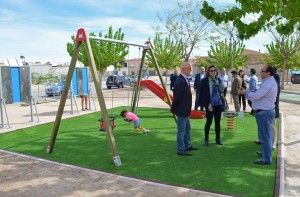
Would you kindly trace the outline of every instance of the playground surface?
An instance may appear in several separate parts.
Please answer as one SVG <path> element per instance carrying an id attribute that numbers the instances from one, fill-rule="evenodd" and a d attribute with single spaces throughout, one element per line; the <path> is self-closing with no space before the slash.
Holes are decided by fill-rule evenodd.
<path id="1" fill-rule="evenodd" d="M 178 187 L 171 186 L 104 173 L 77 167 L 60 164 L 0 151 L 0 196 L 223 196 L 221 195 L 204 192 Z M 300 113 L 300 105 L 288 103 L 280 102 L 280 107 L 281 111 L 284 115 L 284 124 L 285 134 L 284 138 L 285 150 L 285 196 L 300 196 L 300 155 L 298 154 L 300 147 L 300 134 L 297 121 L 299 121 Z M 10 119 L 11 129 L 0 129 L 0 132 L 4 132 L 38 124 L 30 122 L 29 106 L 20 107 L 19 105 L 8 105 L 7 109 Z M 105 99 L 108 108 L 127 105 L 128 103 L 128 96 L 130 92 L 125 87 L 124 89 L 104 90 Z M 58 108 L 58 102 L 46 102 L 37 106 L 39 114 L 40 123 L 42 123 L 54 121 L 57 108 Z M 169 107 L 163 102 L 154 96 L 151 92 L 144 90 L 141 94 L 139 106 L 151 107 Z M 91 111 L 81 111 L 77 112 L 74 108 L 74 114 L 70 114 L 70 104 L 68 100 L 65 109 L 64 118 L 76 115 L 81 115 L 85 113 L 93 112 L 94 105 Z M 300 85 L 287 86 L 287 90 L 300 92 Z M 109 98 L 114 94 L 114 99 Z M 78 105 L 80 100 L 77 100 Z M 98 104 L 96 107 L 99 110 Z"/>

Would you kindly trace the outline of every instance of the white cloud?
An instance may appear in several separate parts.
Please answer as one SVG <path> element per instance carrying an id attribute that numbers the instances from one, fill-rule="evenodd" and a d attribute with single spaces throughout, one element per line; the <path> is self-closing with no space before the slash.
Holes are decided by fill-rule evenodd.
<path id="1" fill-rule="evenodd" d="M 54 57 L 57 60 L 64 61 L 68 60 L 68 55 L 66 51 L 66 43 L 70 40 L 70 36 L 72 33 L 58 29 L 47 29 L 42 27 L 21 25 L 12 25 L 8 27 L 1 30 L 0 40 L 2 40 L 1 47 L 7 50 L 1 50 L 0 59 L 5 59 L 10 58 L 12 59 L 17 58 L 21 55 L 25 56 L 27 61 L 53 61 Z"/>
<path id="2" fill-rule="evenodd" d="M 139 20 L 123 17 L 96 17 L 98 18 L 88 19 L 79 20 L 75 23 L 78 27 L 84 25 L 87 29 L 91 29 L 93 31 L 102 30 L 112 25 L 114 29 L 119 28 L 130 30 L 133 32 L 137 32 L 140 34 L 148 34 L 153 32 L 152 23 L 153 22 L 145 22 L 141 20 Z"/>
<path id="3" fill-rule="evenodd" d="M 1 50 L 0 55 L 0 60 L 19 58 L 20 55 L 24 55 L 27 61 L 33 62 L 38 61 L 46 62 L 48 61 L 65 62 L 71 59 L 66 50 L 66 43 L 71 41 L 70 37 L 73 33 L 75 35 L 80 23 L 84 24 L 88 27 L 87 30 L 95 28 L 95 33 L 100 31 L 99 27 L 106 27 L 102 30 L 106 33 L 108 27 L 110 22 L 113 22 L 116 26 L 124 28 L 124 30 L 126 37 L 126 41 L 139 44 L 144 44 L 152 30 L 150 25 L 145 22 L 137 20 L 122 18 L 112 18 L 112 20 L 106 18 L 104 19 L 94 19 L 90 20 L 85 23 L 84 20 L 79 22 L 75 28 L 69 31 L 58 28 L 47 28 L 43 26 L 16 23 L 12 24 L 7 24 L 5 28 L 1 30 L 0 40 L 2 40 L 1 47 L 7 50 Z M 138 47 L 130 47 L 130 51 L 129 58 L 139 57 L 140 55 Z"/>
<path id="4" fill-rule="evenodd" d="M 148 1 L 132 0 L 133 1 L 121 0 L 100 1 L 96 0 L 77 0 L 76 4 L 80 4 L 92 10 L 99 10 L 99 15 L 93 15 L 93 16 L 81 14 L 67 17 L 59 15 L 43 15 L 43 9 L 39 9 L 38 5 L 31 2 L 25 3 L 21 0 L 12 0 L 14 5 L 25 11 L 17 14 L 8 8 L 6 9 L 0 9 L 0 20 L 1 32 L 0 37 L 2 50 L 0 52 L 0 59 L 14 58 L 24 54 L 26 61 L 54 61 L 70 61 L 70 58 L 66 51 L 66 43 L 70 41 L 70 36 L 76 33 L 76 30 L 81 27 L 85 28 L 89 31 L 107 33 L 108 26 L 112 25 L 114 29 L 121 27 L 125 35 L 125 41 L 142 44 L 149 38 L 153 38 L 154 34 L 153 26 L 158 22 L 155 13 L 165 9 L 175 8 L 176 4 L 174 0 L 158 0 Z M 255 50 L 261 49 L 263 52 L 263 45 L 269 43 L 269 39 L 266 39 L 267 36 L 262 34 L 246 42 L 246 47 Z M 130 51 L 129 58 L 138 57 L 142 54 L 137 47 L 130 47 Z M 196 55 L 200 54 L 203 55 L 207 54 L 208 46 L 201 46 L 192 54 Z M 224 0 L 220 1 L 215 0 L 216 3 L 230 3 L 234 0 L 226 1 Z M 133 14 L 141 13 L 141 18 Z M 72 2 L 69 0 L 64 0 L 66 2 Z M 181 3 L 187 0 L 180 0 Z"/>
<path id="5" fill-rule="evenodd" d="M 13 11 L 5 9 L 1 9 L 0 12 L 0 22 L 3 21 L 10 21 L 14 20 L 15 16 L 15 13 Z"/>
<path id="6" fill-rule="evenodd" d="M 251 24 L 250 23 L 258 20 L 258 19 L 261 15 L 261 13 L 250 13 L 248 14 L 242 18 L 241 19 L 242 22 L 247 24 Z"/>
<path id="7" fill-rule="evenodd" d="M 149 12 L 153 11 L 158 9 L 156 8 L 161 8 L 161 5 L 167 5 L 167 7 L 174 7 L 175 4 L 176 6 L 176 1 L 172 0 L 148 0 L 144 1 L 136 0 L 129 0 L 131 1 L 125 0 L 111 0 L 107 1 L 91 0 L 79 0 L 78 3 L 81 3 L 85 5 L 85 6 L 89 6 L 95 8 L 102 8 L 100 9 L 106 8 L 110 9 L 110 10 L 123 8 L 126 6 L 130 7 L 134 7 L 141 10 L 148 10 L 148 12 Z M 177 0 L 180 2 L 185 2 L 188 0 Z"/>
<path id="8" fill-rule="evenodd" d="M 125 35 L 125 41 L 134 43 L 139 44 L 144 44 L 150 36 L 150 38 L 153 38 L 154 34 L 153 23 L 135 19 L 123 17 L 97 17 L 99 18 L 85 19 L 75 19 L 71 21 L 68 21 L 69 25 L 73 23 L 73 26 L 77 27 L 73 30 L 75 31 L 79 28 L 82 27 L 86 29 L 87 31 L 96 33 L 101 32 L 106 33 L 108 28 L 111 25 L 115 31 L 117 28 L 121 28 Z"/>
<path id="9" fill-rule="evenodd" d="M 263 53 L 267 51 L 266 47 L 265 47 L 266 45 L 271 43 L 272 41 L 271 37 L 267 34 L 263 32 L 259 32 L 257 35 L 244 42 L 246 46 L 247 49 L 249 49 L 263 52 Z"/>

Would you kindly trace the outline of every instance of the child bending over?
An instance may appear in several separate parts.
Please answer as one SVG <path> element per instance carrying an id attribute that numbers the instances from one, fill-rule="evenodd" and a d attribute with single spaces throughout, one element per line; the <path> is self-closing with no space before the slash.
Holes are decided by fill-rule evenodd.
<path id="1" fill-rule="evenodd" d="M 132 112 L 128 112 L 128 111 L 124 109 L 125 110 L 122 110 L 120 114 L 124 119 L 126 121 L 135 123 L 134 124 L 134 132 L 138 132 L 137 133 L 141 132 L 145 133 L 145 134 L 150 132 L 150 130 L 146 129 L 141 126 L 141 121 L 139 117 L 135 114 Z"/>

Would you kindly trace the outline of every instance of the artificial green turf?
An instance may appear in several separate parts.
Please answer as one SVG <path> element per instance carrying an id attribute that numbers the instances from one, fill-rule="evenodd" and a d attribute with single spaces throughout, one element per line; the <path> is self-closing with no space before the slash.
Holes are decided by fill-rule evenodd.
<path id="1" fill-rule="evenodd" d="M 46 150 L 51 134 L 53 123 L 45 124 L 6 133 L 0 135 L 0 148 L 7 150 L 61 162 L 113 173 L 175 185 L 202 190 L 241 196 L 272 196 L 275 182 L 275 151 L 273 155 L 273 166 L 260 166 L 253 163 L 258 157 L 255 153 L 260 147 L 252 142 L 257 139 L 257 132 L 255 120 L 252 116 L 246 115 L 244 120 L 236 118 L 236 128 L 233 132 L 225 129 L 226 117 L 222 121 L 222 131 L 221 131 L 223 146 L 219 146 L 214 143 L 215 136 L 213 124 L 211 130 L 209 147 L 203 147 L 204 130 L 204 120 L 191 120 L 192 134 L 192 144 L 200 149 L 192 152 L 193 157 L 182 157 L 176 155 L 176 126 L 174 120 L 167 109 L 139 108 L 138 112 L 144 127 L 150 129 L 151 133 L 146 135 L 133 133 L 132 125 L 124 121 L 120 116 L 116 115 L 116 126 L 114 133 L 122 163 L 121 167 L 114 167 L 111 155 L 111 149 L 105 132 L 98 132 L 98 126 L 99 112 L 62 120 L 53 153 L 47 154 Z M 111 113 L 118 114 L 122 108 L 115 108 Z"/>

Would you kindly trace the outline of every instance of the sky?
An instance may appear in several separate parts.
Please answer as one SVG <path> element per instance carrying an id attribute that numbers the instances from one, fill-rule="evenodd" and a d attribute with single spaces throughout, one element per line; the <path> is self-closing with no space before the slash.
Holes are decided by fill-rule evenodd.
<path id="1" fill-rule="evenodd" d="M 66 43 L 71 41 L 71 35 L 74 35 L 79 28 L 84 28 L 89 32 L 106 32 L 110 25 L 115 30 L 120 27 L 125 34 L 125 41 L 142 44 L 149 38 L 153 38 L 155 34 L 154 27 L 162 25 L 157 16 L 157 13 L 161 13 L 165 10 L 170 10 L 176 7 L 176 0 L 75 0 L 0 0 L 0 62 L 4 62 L 7 59 L 18 59 L 22 54 L 27 62 L 52 62 L 57 63 L 70 62 L 71 58 L 66 51 Z M 246 48 L 259 51 L 265 52 L 265 45 L 271 42 L 270 37 L 263 32 L 253 38 L 245 42 Z M 225 7 L 236 2 L 233 0 L 209 0 L 215 7 Z M 206 55 L 209 48 L 209 43 L 200 43 L 200 48 L 193 53 L 192 56 Z M 130 47 L 129 58 L 133 58 L 141 56 L 137 47 Z M 179 0 L 179 2 L 185 2 L 185 0 Z"/>

